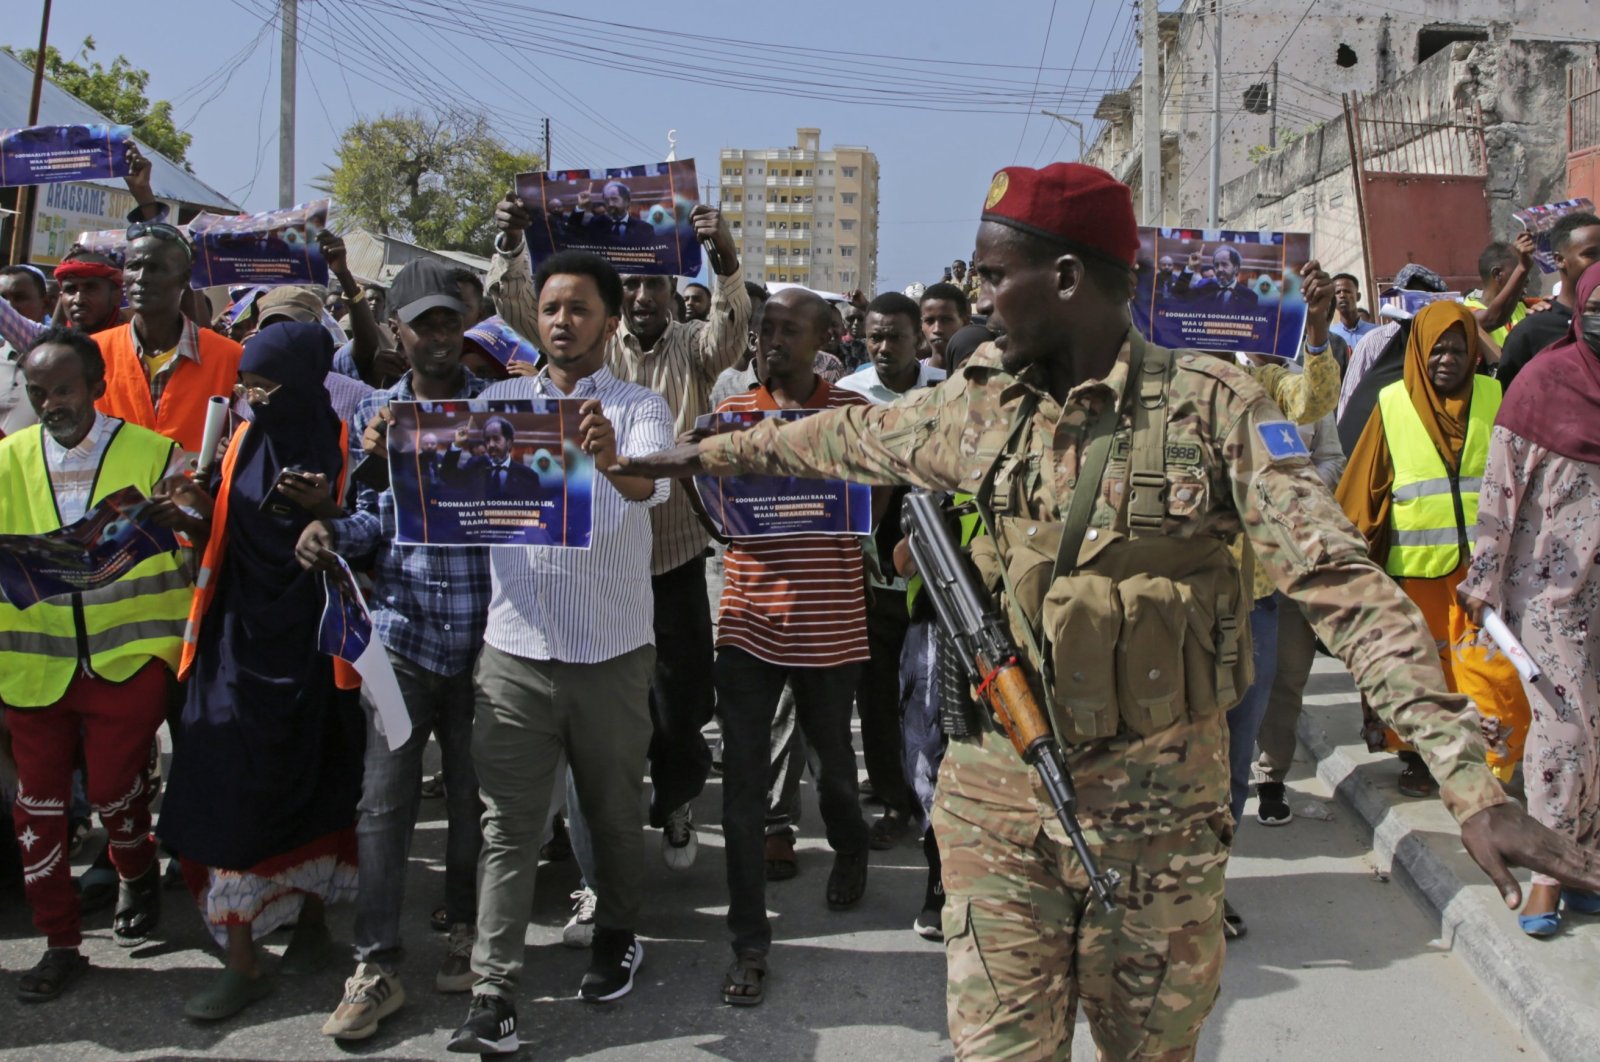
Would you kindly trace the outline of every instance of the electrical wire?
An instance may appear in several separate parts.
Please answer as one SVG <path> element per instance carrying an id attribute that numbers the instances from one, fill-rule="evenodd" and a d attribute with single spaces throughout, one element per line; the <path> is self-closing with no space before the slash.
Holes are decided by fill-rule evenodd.
<path id="1" fill-rule="evenodd" d="M 1057 7 L 1057 0 L 1052 0 L 1051 7 L 1044 36 L 1040 55 L 1028 101 L 1028 106 L 1013 157 L 1013 163 L 1019 158 L 1031 118 L 1051 34 Z M 1094 6 L 1097 0 L 1091 3 L 1089 17 L 1092 17 Z M 1082 38 L 1080 34 L 1079 49 L 1081 50 Z"/>

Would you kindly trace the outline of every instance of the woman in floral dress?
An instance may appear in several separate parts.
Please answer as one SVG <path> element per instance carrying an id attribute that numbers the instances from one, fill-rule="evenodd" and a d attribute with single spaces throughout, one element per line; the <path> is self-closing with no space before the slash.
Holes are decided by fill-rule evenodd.
<path id="1" fill-rule="evenodd" d="M 1576 287 L 1575 311 L 1567 338 L 1537 355 L 1515 381 L 1500 410 L 1492 436 L 1479 507 L 1476 552 L 1460 591 L 1463 607 L 1477 619 L 1486 605 L 1496 609 L 1539 667 L 1541 679 L 1526 686 L 1533 717 L 1522 763 L 1529 811 L 1535 819 L 1587 847 L 1600 849 L 1600 263 L 1587 269 Z M 1536 874 L 1520 922 L 1529 935 L 1549 936 L 1560 928 L 1562 909 L 1586 914 L 1600 913 L 1600 897 L 1561 888 L 1553 878 Z"/>

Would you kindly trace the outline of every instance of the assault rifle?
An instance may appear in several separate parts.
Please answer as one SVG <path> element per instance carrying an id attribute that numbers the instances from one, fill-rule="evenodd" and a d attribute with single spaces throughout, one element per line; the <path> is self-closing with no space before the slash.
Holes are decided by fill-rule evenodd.
<path id="1" fill-rule="evenodd" d="M 1022 759 L 1036 769 L 1057 815 L 1088 877 L 1092 891 L 1108 913 L 1115 910 L 1114 890 L 1121 879 L 1115 870 L 1100 870 L 1076 819 L 1077 796 L 1060 746 L 1050 729 L 1047 716 L 1034 693 L 1026 662 L 1011 634 L 1001 611 L 980 585 L 968 561 L 962 557 L 935 496 L 925 491 L 912 491 L 904 500 L 902 522 L 916 566 L 935 608 L 940 629 L 957 651 L 973 685 Z"/>

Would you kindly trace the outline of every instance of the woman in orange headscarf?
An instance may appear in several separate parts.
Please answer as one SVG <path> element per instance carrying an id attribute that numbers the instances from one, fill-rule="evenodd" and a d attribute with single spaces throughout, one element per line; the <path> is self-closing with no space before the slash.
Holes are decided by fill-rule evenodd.
<path id="1" fill-rule="evenodd" d="M 1414 318 L 1405 354 L 1403 379 L 1384 388 L 1353 453 L 1335 496 L 1368 543 L 1370 556 L 1391 574 L 1421 610 L 1440 651 L 1440 663 L 1450 687 L 1470 697 L 1485 720 L 1485 737 L 1490 742 L 1489 766 L 1502 781 L 1508 780 L 1520 759 L 1529 721 L 1529 706 L 1514 668 L 1503 655 L 1492 655 L 1475 641 L 1477 629 L 1456 601 L 1455 588 L 1464 578 L 1475 540 L 1478 502 L 1493 423 L 1501 402 L 1501 385 L 1474 372 L 1479 362 L 1478 331 L 1471 311 L 1457 302 L 1428 303 Z M 1370 748 L 1398 751 L 1406 764 L 1400 779 L 1401 792 L 1414 796 L 1431 795 L 1435 785 L 1420 757 L 1367 711 L 1364 732 Z"/>

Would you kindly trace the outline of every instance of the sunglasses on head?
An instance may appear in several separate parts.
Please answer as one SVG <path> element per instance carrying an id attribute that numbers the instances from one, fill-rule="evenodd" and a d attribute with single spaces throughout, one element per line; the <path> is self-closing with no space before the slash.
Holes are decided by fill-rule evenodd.
<path id="1" fill-rule="evenodd" d="M 144 221 L 133 224 L 128 228 L 126 236 L 129 243 L 141 238 L 148 237 L 172 241 L 178 243 L 192 258 L 192 248 L 189 238 L 178 228 L 166 222 L 152 221 Z"/>

